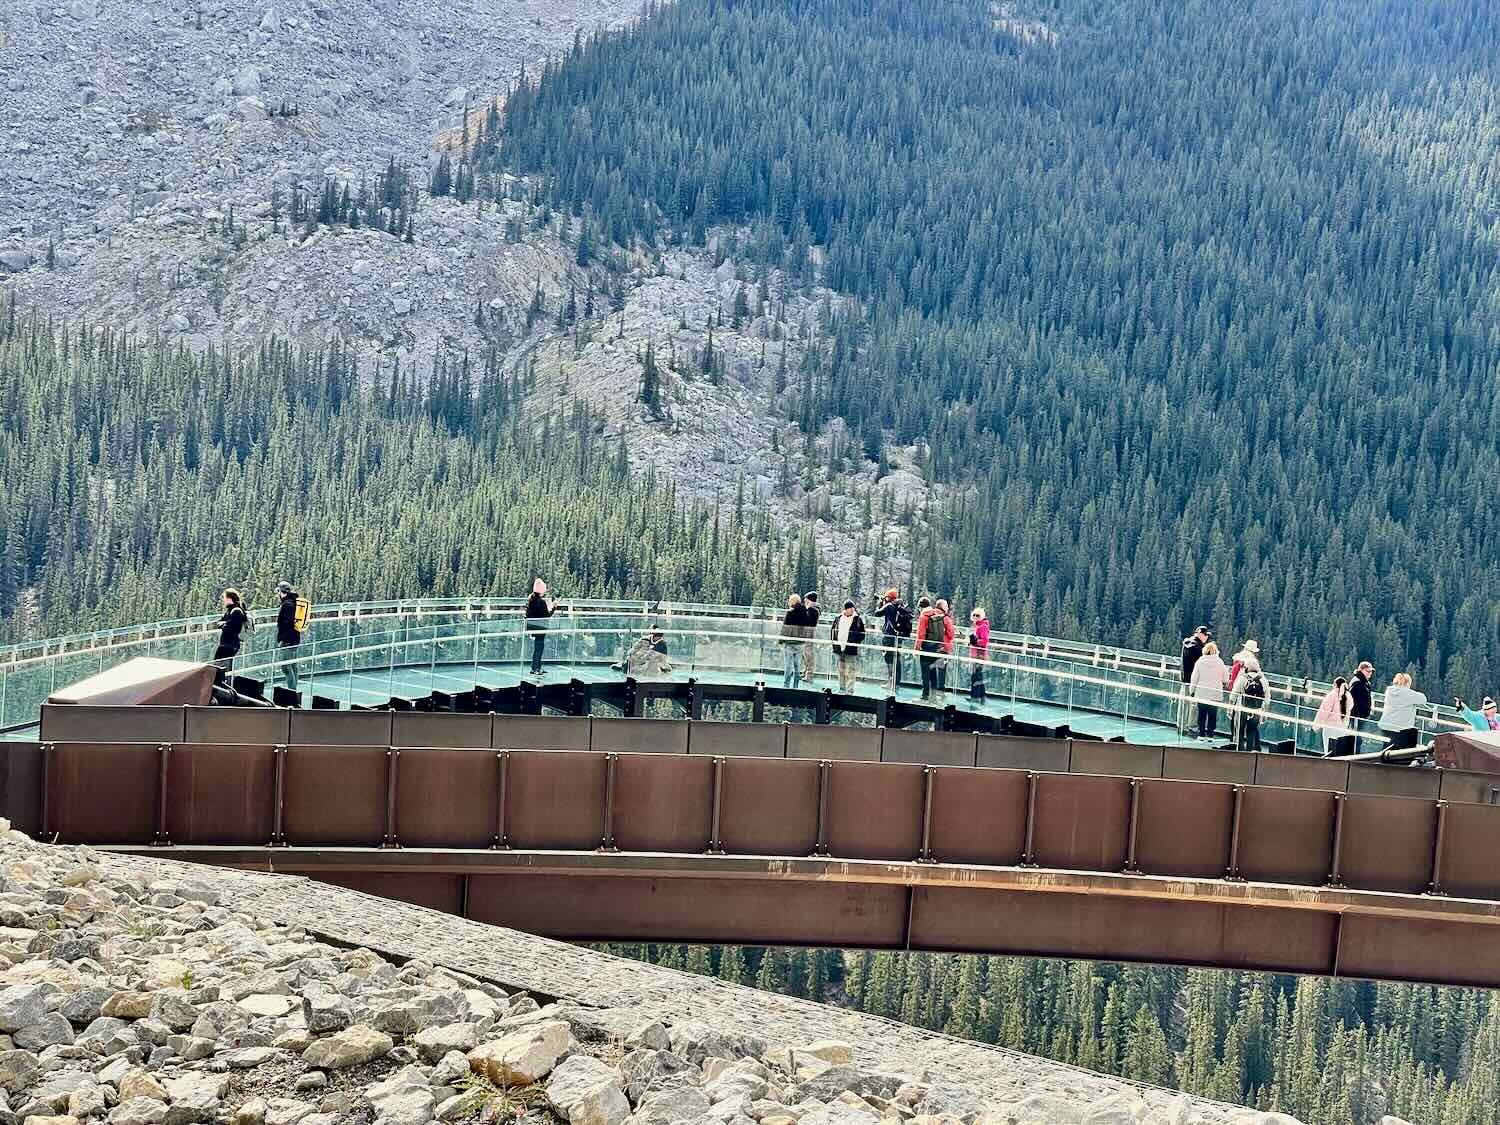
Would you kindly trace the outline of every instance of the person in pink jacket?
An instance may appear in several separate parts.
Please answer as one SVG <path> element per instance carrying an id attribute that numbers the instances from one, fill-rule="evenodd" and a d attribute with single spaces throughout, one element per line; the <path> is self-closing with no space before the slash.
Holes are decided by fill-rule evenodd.
<path id="1" fill-rule="evenodd" d="M 968 656 L 975 661 L 985 661 L 988 657 L 990 626 L 983 608 L 976 607 L 970 614 L 971 627 L 968 642 Z M 973 663 L 971 667 L 970 699 L 982 703 L 986 699 L 985 668 L 981 663 Z"/>
<path id="2" fill-rule="evenodd" d="M 1229 678 L 1228 669 L 1220 655 L 1217 643 L 1210 641 L 1204 647 L 1201 656 L 1193 667 L 1190 682 L 1192 696 L 1197 704 L 1197 736 L 1199 740 L 1209 740 L 1215 736 L 1218 712 Z"/>

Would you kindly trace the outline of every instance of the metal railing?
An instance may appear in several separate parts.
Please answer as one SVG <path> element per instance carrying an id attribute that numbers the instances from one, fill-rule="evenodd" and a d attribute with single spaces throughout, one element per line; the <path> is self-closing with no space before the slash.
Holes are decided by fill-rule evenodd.
<path id="1" fill-rule="evenodd" d="M 458 669 L 521 668 L 530 655 L 519 598 L 477 598 L 340 603 L 318 607 L 304 643 L 291 656 L 276 648 L 274 629 L 266 624 L 247 635 L 235 673 L 274 680 L 289 666 L 296 669 L 299 689 L 309 696 L 323 686 L 349 702 L 381 702 L 425 668 L 432 686 L 446 691 Z M 1059 708 L 1071 715 L 1118 718 L 1122 738 L 1136 721 L 1185 728 L 1191 718 L 1174 657 L 1023 634 L 992 632 L 987 658 L 971 659 L 960 638 L 953 652 L 934 659 L 948 672 L 948 700 L 958 702 L 977 673 L 988 700 Z M 776 683 L 784 672 L 781 611 L 758 607 L 572 599 L 548 623 L 545 664 L 606 667 L 624 658 L 626 648 L 651 626 L 664 633 L 677 675 L 741 674 Z M 138 655 L 206 661 L 216 645 L 215 618 L 206 616 L 13 645 L 0 650 L 0 728 L 18 728 L 35 722 L 41 703 L 55 690 Z M 1325 685 L 1282 676 L 1266 676 L 1271 698 L 1260 712 L 1262 740 L 1293 743 L 1300 752 L 1320 753 L 1325 745 L 1314 716 Z M 832 614 L 824 616 L 815 637 L 796 640 L 813 646 L 823 686 L 833 686 Z M 1421 740 L 1468 725 L 1451 709 L 1427 707 L 1417 717 Z M 858 675 L 865 685 L 884 679 L 886 650 L 876 629 L 869 635 Z M 922 658 L 904 638 L 897 647 L 908 699 Z M 1371 722 L 1352 730 L 1365 750 L 1378 748 L 1384 737 Z M 1226 719 L 1252 710 L 1228 698 L 1219 706 Z"/>

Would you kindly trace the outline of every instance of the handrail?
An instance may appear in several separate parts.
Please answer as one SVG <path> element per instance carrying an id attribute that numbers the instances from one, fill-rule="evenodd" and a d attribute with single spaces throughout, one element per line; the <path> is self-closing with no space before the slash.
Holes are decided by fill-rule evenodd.
<path id="1" fill-rule="evenodd" d="M 105 654 L 175 641 L 199 641 L 212 637 L 216 617 L 206 615 L 0 646 L 0 677 L 8 671 L 32 668 L 67 658 Z M 1039 648 L 1042 660 L 1152 678 L 1174 686 L 1168 693 L 1180 697 L 1182 686 L 1175 676 L 1175 660 L 1165 655 L 1067 640 L 996 631 L 991 633 L 991 649 L 1031 658 Z M 314 610 L 313 627 L 359 622 L 447 617 L 479 621 L 519 612 L 525 601 L 517 597 L 402 599 L 324 604 Z M 779 630 L 782 610 L 763 607 L 571 598 L 563 615 L 573 621 L 597 615 L 712 621 L 741 621 Z M 1269 674 L 1265 675 L 1273 696 L 1310 702 L 1321 698 L 1328 685 L 1306 679 Z M 1464 730 L 1468 726 L 1455 710 L 1429 703 L 1422 715 L 1431 725 Z M 259 641 L 270 629 L 252 636 L 248 656 L 265 649 L 268 643 Z M 1122 688 L 1120 683 L 1084 676 L 1079 681 Z M 337 651 L 313 654 L 320 659 L 340 655 Z M 1236 711 L 1226 698 L 1223 709 Z M 968 661 L 955 653 L 949 660 Z"/>

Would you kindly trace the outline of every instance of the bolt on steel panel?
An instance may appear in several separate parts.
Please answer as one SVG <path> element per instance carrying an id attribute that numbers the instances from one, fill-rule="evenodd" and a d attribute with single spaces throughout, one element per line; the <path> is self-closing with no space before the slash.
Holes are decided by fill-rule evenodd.
<path id="1" fill-rule="evenodd" d="M 725 722 L 708 720 L 692 720 L 689 729 L 688 753 L 695 755 L 734 757 L 761 757 L 784 758 L 786 754 L 786 724 Z"/>
<path id="2" fill-rule="evenodd" d="M 538 850 L 594 850 L 602 845 L 606 768 L 606 755 L 568 751 L 515 751 L 510 754 L 507 781 L 506 826 L 511 848 Z"/>
<path id="3" fill-rule="evenodd" d="M 1345 915 L 1338 944 L 1338 973 L 1342 976 L 1454 986 L 1500 988 L 1500 925 L 1449 922 L 1370 915 Z"/>
<path id="4" fill-rule="evenodd" d="M 463 884 L 464 876 L 426 873 L 330 871 L 321 870 L 308 874 L 317 881 L 379 897 L 456 915 L 462 914 L 464 897 Z"/>
<path id="5" fill-rule="evenodd" d="M 841 858 L 914 860 L 921 847 L 925 784 L 923 767 L 866 763 L 833 762 L 829 771 L 829 791 L 826 802 L 825 841 L 829 854 Z"/>
<path id="6" fill-rule="evenodd" d="M 730 758 L 724 761 L 721 786 L 720 839 L 722 850 L 733 855 L 810 856 L 816 847 L 820 769 L 817 762 Z"/>
<path id="7" fill-rule="evenodd" d="M 1457 897 L 1500 900 L 1500 817 L 1500 806 L 1469 804 L 1451 804 L 1446 810 L 1440 868 L 1440 883 L 1442 892 Z"/>
<path id="8" fill-rule="evenodd" d="M 298 745 L 390 746 L 392 742 L 392 711 L 364 712 L 321 710 L 297 710 L 291 712 L 290 727 L 290 742 Z"/>
<path id="9" fill-rule="evenodd" d="M 1072 773 L 1141 778 L 1161 778 L 1163 769 L 1163 748 L 1072 740 L 1070 769 Z"/>
<path id="10" fill-rule="evenodd" d="M 1364 794 L 1376 796 L 1403 797 L 1436 800 L 1439 796 L 1442 781 L 1440 771 L 1384 764 L 1370 764 L 1350 763 L 1348 767 L 1348 792 L 1352 794 Z"/>
<path id="11" fill-rule="evenodd" d="M 957 767 L 963 766 L 974 767 L 977 754 L 977 738 L 976 734 L 932 731 L 915 731 L 894 728 L 885 730 L 881 752 L 882 762 Z"/>
<path id="12" fill-rule="evenodd" d="M 1015 769 L 1062 773 L 1069 772 L 1070 746 L 1066 740 L 1046 738 L 1031 738 L 982 734 L 977 736 L 977 765 L 981 767 Z"/>
<path id="13" fill-rule="evenodd" d="M 644 754 L 620 754 L 616 764 L 613 824 L 616 846 L 623 851 L 648 852 L 702 853 L 708 850 L 712 817 L 713 763 L 711 758 Z"/>
<path id="14" fill-rule="evenodd" d="M 217 744 L 283 745 L 290 741 L 290 710 L 281 708 L 190 706 L 185 709 L 185 741 L 190 743 Z"/>
<path id="15" fill-rule="evenodd" d="M 689 721 L 681 719 L 627 718 L 601 718 L 593 720 L 591 747 L 595 752 L 678 754 L 688 754 Z"/>
<path id="16" fill-rule="evenodd" d="M 494 714 L 491 745 L 496 749 L 534 750 L 543 751 L 586 751 L 590 749 L 592 721 L 589 717 L 548 717 Z"/>
<path id="17" fill-rule="evenodd" d="M 863 728 L 808 724 L 792 724 L 787 727 L 787 758 L 867 762 L 880 761 L 884 728 Z"/>
<path id="18" fill-rule="evenodd" d="M 1318 789 L 1333 792 L 1344 792 L 1348 786 L 1348 765 L 1347 761 L 1314 759 L 1268 754 L 1255 755 L 1256 767 L 1255 784 L 1264 787 L 1278 787 L 1300 789 Z"/>
<path id="19" fill-rule="evenodd" d="M 401 749 L 397 760 L 396 841 L 406 847 L 487 848 L 493 844 L 498 822 L 500 771 L 496 752 L 488 749 L 422 749 Z"/>
<path id="20" fill-rule="evenodd" d="M 1136 861 L 1142 874 L 1221 879 L 1226 874 L 1232 825 L 1234 796 L 1232 785 L 1177 781 L 1141 781 L 1139 788 Z"/>
<path id="21" fill-rule="evenodd" d="M 1429 885 L 1437 814 L 1433 801 L 1408 798 L 1353 795 L 1345 798 L 1340 859 L 1340 873 L 1344 884 L 1354 888 L 1416 894 L 1424 892 Z"/>
<path id="22" fill-rule="evenodd" d="M 1254 783 L 1256 755 L 1211 750 L 1169 747 L 1164 750 L 1162 777 L 1167 779 L 1249 785 Z"/>
<path id="23" fill-rule="evenodd" d="M 209 845 L 266 844 L 274 832 L 276 754 L 273 745 L 226 745 L 174 744 L 167 756 L 166 824 L 168 837 L 173 844 Z"/>
<path id="24" fill-rule="evenodd" d="M 157 746 L 138 743 L 57 743 L 53 745 L 47 760 L 46 832 L 57 835 L 59 843 L 151 843 L 156 835 L 160 773 L 160 752 Z"/>
<path id="25" fill-rule="evenodd" d="M 1036 865 L 1069 870 L 1118 872 L 1125 866 L 1130 804 L 1130 785 L 1126 779 L 1099 776 L 1039 774 L 1037 778 L 1033 831 L 1033 849 Z"/>
<path id="26" fill-rule="evenodd" d="M 389 755 L 388 746 L 293 745 L 286 752 L 282 830 L 289 843 L 296 846 L 332 845 L 379 847 L 386 835 Z"/>
<path id="27" fill-rule="evenodd" d="M 910 936 L 913 949 L 1204 965 L 1251 970 L 1302 973 L 1328 973 L 1333 945 L 1334 917 L 1313 911 L 1164 900 L 1118 898 L 1054 892 L 1006 891 L 924 887 L 914 890 Z"/>
<path id="28" fill-rule="evenodd" d="M 906 890 L 902 887 L 764 880 L 510 874 L 470 876 L 468 917 L 564 940 L 611 940 L 709 942 L 730 944 L 901 947 L 907 914 Z"/>
<path id="29" fill-rule="evenodd" d="M 184 708 L 180 706 L 108 706 L 44 704 L 41 709 L 40 740 L 46 742 L 106 742 L 110 744 L 184 742 Z"/>
<path id="30" fill-rule="evenodd" d="M 490 748 L 492 736 L 492 715 L 483 714 L 401 712 L 392 714 L 392 745 L 399 747 L 469 748 Z"/>
<path id="31" fill-rule="evenodd" d="M 1020 864 L 1024 850 L 1028 781 L 1026 773 L 1008 770 L 963 770 L 937 769 L 933 776 L 930 841 L 933 860 L 940 863 L 967 863 L 1000 866 Z"/>
<path id="32" fill-rule="evenodd" d="M 1326 882 L 1331 866 L 1335 801 L 1332 793 L 1311 789 L 1277 789 L 1255 786 L 1243 790 L 1238 862 L 1242 877 L 1250 881 L 1318 886 Z"/>

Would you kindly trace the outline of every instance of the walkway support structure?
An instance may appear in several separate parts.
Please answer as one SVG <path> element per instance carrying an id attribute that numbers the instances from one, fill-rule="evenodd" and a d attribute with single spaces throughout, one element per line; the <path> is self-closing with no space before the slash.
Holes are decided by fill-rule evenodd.
<path id="1" fill-rule="evenodd" d="M 19 823 L 47 838 L 247 868 L 291 872 L 560 938 L 856 946 L 1134 960 L 1498 987 L 1500 971 L 1500 806 L 1489 804 L 1489 775 L 1082 741 L 805 725 L 375 712 L 279 712 L 205 708 L 138 708 L 139 727 L 99 714 L 94 737 L 10 747 L 6 802 L 21 806 Z M 285 738 L 231 742 L 235 719 L 262 735 L 268 713 L 285 717 Z M 190 740 L 210 728 L 218 741 Z"/>

